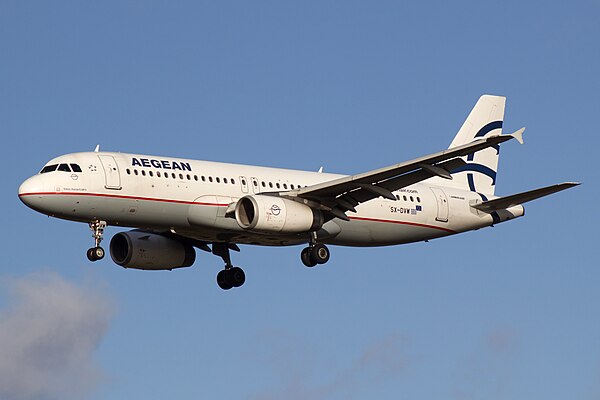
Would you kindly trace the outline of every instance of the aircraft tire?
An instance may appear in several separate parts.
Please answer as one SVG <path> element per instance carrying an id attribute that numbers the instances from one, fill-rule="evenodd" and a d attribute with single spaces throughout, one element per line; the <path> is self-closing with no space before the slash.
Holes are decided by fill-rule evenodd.
<path id="1" fill-rule="evenodd" d="M 217 275 L 217 282 L 219 287 L 224 290 L 228 290 L 232 288 L 233 287 L 231 275 L 231 270 L 225 270 L 225 269 L 220 271 Z"/>
<path id="2" fill-rule="evenodd" d="M 232 287 L 237 287 L 235 288 L 242 286 L 245 282 L 245 274 L 243 270 L 241 268 L 237 267 L 233 267 L 230 271 L 230 275 Z"/>
<path id="3" fill-rule="evenodd" d="M 311 253 L 311 247 L 307 247 L 302 250 L 301 255 L 301 259 L 303 263 L 306 267 L 314 267 L 318 263 L 312 258 Z"/>
<path id="4" fill-rule="evenodd" d="M 100 260 L 104 258 L 105 254 L 105 250 L 101 247 L 96 247 L 94 248 L 93 249 L 94 257 L 96 260 Z"/>
<path id="5" fill-rule="evenodd" d="M 329 261 L 330 256 L 330 252 L 326 245 L 320 244 L 316 244 L 316 245 L 311 248 L 313 249 L 310 249 L 310 258 L 317 264 L 324 264 Z"/>
<path id="6" fill-rule="evenodd" d="M 88 259 L 89 260 L 93 262 L 100 260 L 104 258 L 105 252 L 103 248 L 101 247 L 94 247 L 89 249 L 88 249 L 86 254 Z"/>
<path id="7" fill-rule="evenodd" d="M 89 261 L 93 262 L 97 260 L 96 259 L 94 253 L 94 248 L 90 248 L 87 250 L 87 254 L 86 254 Z"/>

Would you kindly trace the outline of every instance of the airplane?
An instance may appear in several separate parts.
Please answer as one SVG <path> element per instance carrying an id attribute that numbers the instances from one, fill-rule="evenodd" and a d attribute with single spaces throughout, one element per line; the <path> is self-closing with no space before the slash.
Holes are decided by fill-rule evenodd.
<path id="1" fill-rule="evenodd" d="M 524 203 L 580 184 L 576 182 L 566 182 L 503 197 L 494 196 L 500 147 L 502 143 L 515 138 L 522 145 L 524 128 L 510 134 L 502 134 L 506 97 L 483 94 L 479 99 L 447 150 L 355 175 L 344 175 L 273 168 L 135 154 L 98 151 L 67 154 L 50 160 L 39 172 L 22 183 L 18 193 L 20 200 L 35 211 L 57 218 L 87 223 L 92 231 L 95 245 L 86 252 L 90 261 L 100 260 L 106 255 L 101 243 L 106 225 L 134 228 L 114 235 L 109 246 L 112 260 L 121 267 L 144 270 L 168 270 L 193 266 L 198 248 L 223 258 L 225 266 L 217 275 L 217 284 L 224 290 L 242 286 L 246 279 L 244 270 L 232 264 L 230 251 L 239 251 L 239 244 L 270 246 L 306 245 L 301 252 L 301 262 L 308 267 L 327 263 L 330 257 L 329 245 L 362 247 L 394 245 L 428 240 L 492 226 L 524 215 Z"/>

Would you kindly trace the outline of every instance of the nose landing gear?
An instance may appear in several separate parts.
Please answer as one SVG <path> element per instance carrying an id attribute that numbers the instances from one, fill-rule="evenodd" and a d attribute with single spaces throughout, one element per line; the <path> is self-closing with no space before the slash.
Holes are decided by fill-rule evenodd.
<path id="1" fill-rule="evenodd" d="M 103 235 L 104 229 L 107 225 L 105 221 L 93 220 L 95 221 L 90 222 L 89 226 L 93 233 L 92 236 L 95 242 L 95 247 L 91 248 L 87 250 L 87 258 L 92 262 L 100 260 L 105 257 L 105 250 L 99 245 L 103 239 Z"/>

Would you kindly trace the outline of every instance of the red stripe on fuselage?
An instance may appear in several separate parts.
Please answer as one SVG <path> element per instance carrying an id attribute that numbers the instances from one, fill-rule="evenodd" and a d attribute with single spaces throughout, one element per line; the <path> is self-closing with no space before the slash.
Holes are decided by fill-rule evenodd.
<path id="1" fill-rule="evenodd" d="M 135 200 L 163 202 L 183 204 L 193 204 L 211 206 L 228 206 L 228 204 L 211 203 L 188 201 L 182 200 L 168 199 L 145 197 L 123 195 L 109 194 L 98 193 L 78 192 L 36 192 L 34 193 L 27 193 L 19 194 L 19 197 L 28 196 L 56 195 L 64 195 L 102 197 L 125 199 Z"/>
<path id="2" fill-rule="evenodd" d="M 375 222 L 388 223 L 397 224 L 408 225 L 427 228 L 439 230 L 453 234 L 457 233 L 456 231 L 449 229 L 441 227 L 430 225 L 412 222 L 395 220 L 380 219 L 376 218 L 362 217 L 349 216 L 350 220 L 355 220 Z"/>
<path id="3" fill-rule="evenodd" d="M 155 198 L 134 196 L 111 194 L 80 192 L 35 192 L 33 193 L 27 193 L 19 194 L 19 197 L 30 196 L 55 195 L 64 195 L 100 197 L 150 201 L 173 203 L 193 205 L 198 205 L 222 207 L 228 206 L 228 204 L 211 203 L 169 199 Z M 421 227 L 439 230 L 453 234 L 457 233 L 456 231 L 442 227 L 412 222 L 364 217 L 353 216 L 348 217 L 352 220 L 399 224 Z"/>

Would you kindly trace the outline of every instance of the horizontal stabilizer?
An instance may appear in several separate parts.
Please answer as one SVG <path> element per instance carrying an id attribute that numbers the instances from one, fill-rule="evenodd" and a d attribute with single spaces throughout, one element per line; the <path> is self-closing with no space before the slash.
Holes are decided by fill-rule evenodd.
<path id="1" fill-rule="evenodd" d="M 524 144 L 523 135 L 523 134 L 525 130 L 525 126 L 517 131 L 511 134 L 511 136 L 515 138 L 520 144 Z"/>
<path id="2" fill-rule="evenodd" d="M 505 209 L 555 193 L 581 184 L 576 182 L 567 182 L 553 185 L 546 187 L 499 198 L 483 202 L 472 206 L 477 209 L 486 212 L 490 212 Z"/>

